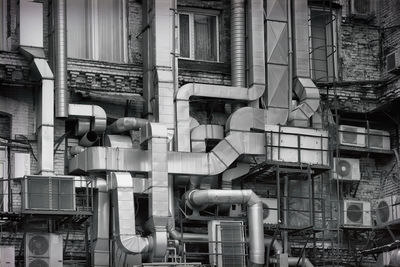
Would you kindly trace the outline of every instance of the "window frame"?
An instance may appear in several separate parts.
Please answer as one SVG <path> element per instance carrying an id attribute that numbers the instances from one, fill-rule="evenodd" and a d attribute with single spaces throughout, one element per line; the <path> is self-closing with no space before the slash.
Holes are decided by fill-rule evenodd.
<path id="1" fill-rule="evenodd" d="M 333 69 L 333 77 L 329 76 L 329 70 L 327 80 L 320 80 L 323 82 L 328 82 L 332 81 L 331 79 L 337 80 L 338 76 L 338 48 L 339 50 L 338 43 L 338 27 L 339 27 L 338 23 L 340 14 L 338 10 L 332 8 L 332 18 L 334 18 L 332 25 L 333 36 L 332 45 L 335 49 L 333 57 L 334 68 Z M 329 9 L 319 6 L 309 6 L 308 10 L 309 34 L 309 60 L 310 76 L 313 80 L 317 80 L 314 74 L 315 67 L 314 69 L 313 48 L 312 44 L 313 40 L 312 35 L 312 21 L 311 12 L 312 10 L 329 12 Z M 326 49 L 326 53 L 328 52 Z"/>
<path id="2" fill-rule="evenodd" d="M 220 23 L 219 21 L 220 17 L 220 12 L 217 10 L 208 9 L 192 8 L 178 8 L 177 16 L 178 26 L 180 28 L 180 15 L 189 15 L 189 46 L 190 52 L 189 50 L 190 57 L 185 57 L 181 56 L 180 51 L 180 34 L 178 29 L 178 36 L 177 40 L 178 54 L 180 59 L 205 62 L 220 62 L 220 54 L 219 39 L 220 31 L 219 27 Z M 197 59 L 195 57 L 195 40 L 194 19 L 194 15 L 202 15 L 206 16 L 215 17 L 216 25 L 215 24 L 216 36 L 216 61 L 211 60 Z"/>
<path id="3" fill-rule="evenodd" d="M 86 25 L 84 25 L 86 29 L 87 33 L 86 47 L 87 51 L 86 50 L 87 57 L 85 58 L 68 56 L 68 57 L 78 59 L 86 60 L 105 61 L 100 59 L 99 31 L 98 22 L 99 13 L 98 12 L 98 0 L 86 0 Z M 122 54 L 122 61 L 111 61 L 107 60 L 106 62 L 116 63 L 120 63 L 124 64 L 128 63 L 128 34 L 127 7 L 126 0 L 119 0 L 121 8 L 119 12 L 120 16 L 122 30 L 121 31 L 121 39 L 122 47 L 120 47 Z"/>

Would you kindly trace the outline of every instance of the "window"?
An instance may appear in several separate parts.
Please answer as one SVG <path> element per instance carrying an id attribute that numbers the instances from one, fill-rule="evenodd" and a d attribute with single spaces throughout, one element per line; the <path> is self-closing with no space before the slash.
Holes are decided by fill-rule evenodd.
<path id="1" fill-rule="evenodd" d="M 127 62 L 127 56 L 126 22 L 125 7 L 125 0 L 67 0 L 67 44 L 68 56 L 74 58 L 81 58 L 107 61 L 118 62 Z"/>
<path id="2" fill-rule="evenodd" d="M 310 54 L 311 60 L 311 74 L 313 79 L 317 81 L 332 81 L 336 76 L 336 67 L 337 63 L 336 54 L 337 45 L 336 34 L 336 15 L 329 12 L 331 11 L 315 8 L 310 9 L 310 30 L 311 38 L 310 42 L 311 48 Z"/>
<path id="3" fill-rule="evenodd" d="M 219 51 L 218 46 L 219 42 L 218 37 L 218 12 L 208 11 L 209 12 L 195 11 L 197 12 L 188 11 L 179 12 L 179 45 L 180 57 L 197 60 L 210 61 L 219 61 Z"/>

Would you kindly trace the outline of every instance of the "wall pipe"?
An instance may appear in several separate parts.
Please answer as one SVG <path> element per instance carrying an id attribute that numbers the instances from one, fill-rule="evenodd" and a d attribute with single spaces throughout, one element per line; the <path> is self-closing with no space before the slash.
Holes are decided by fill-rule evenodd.
<path id="1" fill-rule="evenodd" d="M 107 132 L 111 133 L 113 134 L 126 132 L 132 130 L 138 130 L 141 128 L 145 127 L 146 125 L 149 121 L 146 119 L 131 117 L 126 117 L 118 119 L 117 120 L 107 127 Z"/>
<path id="2" fill-rule="evenodd" d="M 69 94 L 67 84 L 67 49 L 66 26 L 66 0 L 56 0 L 58 1 L 53 1 L 55 16 L 54 20 L 55 24 L 55 51 L 56 49 L 55 58 L 55 108 L 55 114 L 57 118 L 68 118 L 68 110 Z"/>
<path id="3" fill-rule="evenodd" d="M 251 190 L 214 190 L 194 190 L 190 191 L 185 195 L 186 201 L 186 205 L 194 209 L 202 208 L 202 207 L 215 204 L 247 204 L 248 206 L 249 241 L 250 251 L 250 260 L 253 266 L 262 266 L 266 260 L 264 259 L 265 253 L 264 236 L 263 219 L 263 205 L 261 199 Z"/>

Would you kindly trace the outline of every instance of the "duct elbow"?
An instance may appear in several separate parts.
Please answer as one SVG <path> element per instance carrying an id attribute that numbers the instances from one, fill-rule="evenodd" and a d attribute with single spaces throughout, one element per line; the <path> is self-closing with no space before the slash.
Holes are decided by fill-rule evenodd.
<path id="1" fill-rule="evenodd" d="M 119 235 L 121 236 L 117 236 L 117 242 L 120 249 L 126 253 L 131 254 L 144 254 L 149 252 L 150 245 L 151 241 L 150 238 L 141 237 L 136 235 L 132 236 L 123 236 Z"/>

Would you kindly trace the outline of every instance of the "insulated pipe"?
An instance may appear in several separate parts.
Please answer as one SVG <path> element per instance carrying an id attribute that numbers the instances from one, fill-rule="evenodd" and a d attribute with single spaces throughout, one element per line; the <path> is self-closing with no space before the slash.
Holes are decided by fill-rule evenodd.
<path id="1" fill-rule="evenodd" d="M 66 20 L 66 0 L 56 0 L 58 1 L 53 1 L 55 13 L 54 23 L 55 29 L 55 46 L 56 50 L 55 57 L 55 105 L 56 110 L 55 114 L 57 118 L 68 118 L 68 108 L 69 96 L 67 84 L 67 55 Z"/>
<path id="2" fill-rule="evenodd" d="M 250 260 L 253 266 L 262 266 L 264 263 L 265 250 L 264 239 L 263 216 L 263 204 L 259 197 L 251 190 L 214 190 L 195 190 L 189 191 L 186 195 L 186 204 L 192 208 L 197 208 L 215 204 L 247 204 L 248 206 L 249 239 L 250 253 Z"/>
<path id="3" fill-rule="evenodd" d="M 231 66 L 232 86 L 246 87 L 246 68 L 245 53 L 246 49 L 245 44 L 245 29 L 246 25 L 245 20 L 245 0 L 231 0 Z"/>
<path id="4" fill-rule="evenodd" d="M 89 131 L 80 139 L 79 144 L 80 146 L 85 147 L 89 147 L 91 146 L 99 139 L 97 134 L 93 131 Z"/>
<path id="5" fill-rule="evenodd" d="M 107 131 L 114 134 L 117 133 L 121 133 L 126 132 L 132 130 L 138 130 L 141 128 L 145 127 L 149 120 L 145 119 L 132 117 L 124 117 L 126 118 L 121 118 L 117 120 L 107 127 Z"/>

